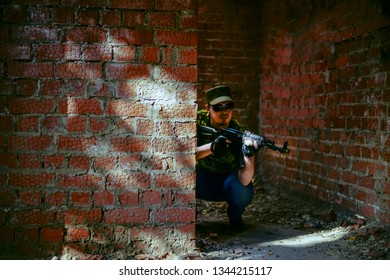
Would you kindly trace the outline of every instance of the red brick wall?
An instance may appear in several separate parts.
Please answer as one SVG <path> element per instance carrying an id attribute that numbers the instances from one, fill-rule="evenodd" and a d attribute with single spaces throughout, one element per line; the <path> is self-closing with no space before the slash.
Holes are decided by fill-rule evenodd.
<path id="1" fill-rule="evenodd" d="M 212 1 L 198 0 L 199 21 L 198 28 L 199 38 L 198 61 L 199 71 L 198 100 L 200 109 L 204 107 L 204 91 L 216 84 L 227 84 L 231 86 L 235 98 L 236 108 L 234 114 L 249 130 L 256 131 L 258 127 L 259 97 L 258 99 L 259 89 L 260 50 L 259 47 L 260 13 L 258 1 L 246 0 L 214 0 Z"/>
<path id="2" fill-rule="evenodd" d="M 178 254 L 192 248 L 195 229 L 194 158 L 197 67 L 197 4 L 195 0 L 88 1 L 50 0 L 42 4 L 25 0 L 11 5 L 11 1 L 2 1 L 0 8 L 0 220 L 0 251 L 6 254 L 13 252 L 19 257 L 44 257 L 66 253 L 72 256 L 98 255 L 123 249 L 127 252 L 151 253 L 156 256 L 169 252 Z"/>
<path id="3" fill-rule="evenodd" d="M 287 157 L 267 152 L 261 166 L 263 175 L 266 180 L 292 189 L 301 191 L 350 209 L 369 218 L 378 220 L 390 224 L 390 138 L 390 94 L 389 85 L 390 63 L 390 12 L 386 1 L 375 1 L 363 0 L 353 4 L 349 1 L 263 1 L 261 31 L 261 73 L 260 77 L 261 91 L 261 131 L 270 137 L 289 140 L 292 151 Z"/>

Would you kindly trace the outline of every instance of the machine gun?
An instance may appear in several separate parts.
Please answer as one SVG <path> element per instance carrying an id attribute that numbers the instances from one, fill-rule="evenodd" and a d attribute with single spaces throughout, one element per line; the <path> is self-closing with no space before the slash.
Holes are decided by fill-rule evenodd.
<path id="1" fill-rule="evenodd" d="M 200 132 L 202 135 L 211 139 L 214 139 L 221 135 L 225 137 L 232 142 L 233 146 L 233 152 L 235 153 L 238 167 L 241 169 L 245 166 L 244 161 L 244 156 L 242 152 L 242 144 L 244 144 L 246 140 L 250 140 L 256 142 L 258 148 L 266 147 L 274 151 L 277 151 L 281 153 L 289 153 L 288 144 L 286 140 L 282 147 L 276 146 L 274 141 L 266 138 L 266 137 L 254 134 L 248 131 L 242 131 L 231 128 L 225 128 L 221 130 L 217 130 L 213 128 L 206 126 L 199 125 Z"/>

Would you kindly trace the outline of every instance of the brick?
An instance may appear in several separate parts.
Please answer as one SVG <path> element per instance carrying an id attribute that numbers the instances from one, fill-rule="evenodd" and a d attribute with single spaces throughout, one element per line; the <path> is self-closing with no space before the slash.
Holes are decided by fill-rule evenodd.
<path id="1" fill-rule="evenodd" d="M 28 168 L 32 169 L 37 168 L 42 168 L 42 156 L 39 154 L 20 154 L 19 157 L 19 167 L 22 168 Z"/>
<path id="2" fill-rule="evenodd" d="M 32 96 L 37 95 L 39 84 L 38 86 L 38 81 L 32 80 L 20 80 L 16 82 L 16 90 L 18 95 L 28 96 Z"/>
<path id="3" fill-rule="evenodd" d="M 145 13 L 140 11 L 124 11 L 123 22 L 123 26 L 133 27 L 142 26 L 144 25 L 145 15 Z"/>
<path id="4" fill-rule="evenodd" d="M 117 0 L 111 0 L 108 7 L 110 8 L 114 8 L 133 9 L 148 10 L 152 8 L 152 0 L 139 0 L 135 1 Z"/>
<path id="5" fill-rule="evenodd" d="M 88 228 L 82 227 L 69 227 L 67 228 L 66 237 L 67 241 L 72 242 L 83 242 L 89 240 L 91 236 L 90 237 L 90 232 Z"/>
<path id="6" fill-rule="evenodd" d="M 142 203 L 147 206 L 156 205 L 161 205 L 162 198 L 162 194 L 159 192 L 151 190 L 147 190 L 149 191 L 144 191 L 142 194 Z"/>
<path id="7" fill-rule="evenodd" d="M 86 130 L 86 121 L 87 121 L 86 117 L 80 116 L 69 116 L 67 119 L 67 128 L 68 132 L 85 132 Z"/>
<path id="8" fill-rule="evenodd" d="M 368 163 L 366 161 L 362 161 L 354 160 L 352 164 L 352 171 L 354 171 L 365 174 L 367 173 Z"/>
<path id="9" fill-rule="evenodd" d="M 154 211 L 154 222 L 159 223 L 191 223 L 195 221 L 195 209 L 175 208 L 159 208 Z"/>
<path id="10" fill-rule="evenodd" d="M 108 242 L 112 242 L 115 240 L 114 237 L 114 229 L 110 227 L 105 227 L 101 228 L 97 228 L 92 230 L 92 235 L 93 241 L 100 243 L 104 242 L 104 243 Z"/>
<path id="11" fill-rule="evenodd" d="M 101 23 L 103 26 L 116 27 L 120 26 L 121 22 L 121 11 L 105 10 L 106 11 L 101 11 Z"/>
<path id="12" fill-rule="evenodd" d="M 52 206 L 61 206 L 66 205 L 66 199 L 67 201 L 66 195 L 64 192 L 60 192 L 58 191 L 56 192 L 45 192 L 44 197 L 44 201 L 45 205 Z"/>
<path id="13" fill-rule="evenodd" d="M 30 210 L 15 210 L 9 213 L 9 222 L 14 225 L 46 225 L 53 224 L 55 221 L 55 214 L 52 212 L 43 211 L 34 209 L 33 210 L 29 209 Z"/>
<path id="14" fill-rule="evenodd" d="M 16 129 L 17 131 L 30 132 L 38 132 L 38 125 L 39 125 L 38 121 L 39 121 L 38 117 L 34 116 L 35 117 L 28 116 L 30 117 L 19 117 L 16 125 Z"/>
<path id="15" fill-rule="evenodd" d="M 13 174 L 13 173 L 9 175 L 10 184 L 11 186 L 20 187 L 39 187 L 44 188 L 42 187 L 48 186 L 52 184 L 54 179 L 55 179 L 55 174 L 50 173 L 32 174 Z"/>
<path id="16" fill-rule="evenodd" d="M 189 49 L 191 50 L 179 50 L 178 59 L 178 63 L 181 64 L 189 64 L 196 65 L 197 63 L 198 55 L 197 50 L 193 49 Z"/>
<path id="17" fill-rule="evenodd" d="M 65 157 L 62 155 L 58 155 L 54 154 L 56 155 L 48 155 L 44 157 L 44 167 L 47 168 L 52 168 L 56 169 L 57 168 L 64 167 L 65 165 Z"/>
<path id="18" fill-rule="evenodd" d="M 173 153 L 178 152 L 180 153 L 193 151 L 195 149 L 196 145 L 196 140 L 195 138 L 189 139 L 186 137 L 168 137 L 170 138 L 165 137 L 165 138 L 161 137 L 161 138 L 155 140 L 154 142 L 154 146 L 153 151 L 157 152 L 158 153 Z"/>
<path id="19" fill-rule="evenodd" d="M 94 205 L 97 206 L 103 206 L 103 207 L 115 205 L 115 200 L 114 195 L 110 192 L 106 190 L 105 191 L 99 192 L 95 192 L 94 195 Z"/>
<path id="20" fill-rule="evenodd" d="M 106 181 L 107 188 L 134 188 L 132 187 L 139 188 L 147 188 L 151 186 L 151 179 L 149 174 L 143 173 L 133 173 L 128 175 L 126 174 L 120 174 L 122 175 L 112 173 L 111 174 L 107 176 L 107 183 Z"/>
<path id="21" fill-rule="evenodd" d="M 41 81 L 41 95 L 45 96 L 48 95 L 60 95 L 62 87 L 62 81 L 52 80 Z"/>
<path id="22" fill-rule="evenodd" d="M 146 117 L 150 116 L 150 105 L 144 103 L 122 99 L 117 99 L 119 100 L 113 100 L 108 103 L 108 107 L 107 112 L 110 115 L 120 116 L 127 117 Z"/>
<path id="23" fill-rule="evenodd" d="M 119 80 L 124 79 L 140 79 L 144 78 L 146 79 L 150 77 L 151 70 L 149 65 L 144 65 L 122 64 L 113 64 L 111 63 L 106 65 L 106 75 L 107 79 L 115 79 Z"/>
<path id="24" fill-rule="evenodd" d="M 15 168 L 17 167 L 17 158 L 16 154 L 4 153 L 0 153 L 0 167 Z"/>
<path id="25" fill-rule="evenodd" d="M 50 44 L 43 44 L 35 47 L 34 52 L 35 58 L 38 60 L 60 60 L 64 58 L 65 49 L 65 45 L 56 44 L 58 45 Z"/>
<path id="26" fill-rule="evenodd" d="M 52 136 L 43 135 L 41 136 L 11 136 L 9 139 L 9 143 L 8 145 L 10 150 L 17 151 L 41 151 L 49 149 L 52 143 Z"/>
<path id="27" fill-rule="evenodd" d="M 141 119 L 136 121 L 137 135 L 150 136 L 152 136 L 156 131 L 156 127 L 154 122 L 150 120 L 145 120 Z"/>
<path id="28" fill-rule="evenodd" d="M 65 30 L 65 34 L 64 35 L 65 41 L 69 42 L 82 43 L 91 43 L 89 44 L 97 43 L 106 42 L 107 38 L 106 31 L 104 28 L 96 27 L 73 27 Z"/>
<path id="29" fill-rule="evenodd" d="M 143 45 L 152 44 L 153 42 L 153 35 L 152 31 L 148 30 L 132 30 L 127 28 L 124 28 L 120 29 L 111 29 L 110 32 L 110 43 L 118 44 L 135 45 Z"/>
<path id="30" fill-rule="evenodd" d="M 3 206 L 15 205 L 17 197 L 15 191 L 7 190 L 0 190 L 0 205 Z M 4 224 L 1 222 L 0 220 L 0 224 Z"/>
<path id="31" fill-rule="evenodd" d="M 58 102 L 58 109 L 61 114 L 67 114 L 90 115 L 102 115 L 103 113 L 103 107 L 101 101 L 98 99 L 92 98 L 88 99 L 82 98 L 66 98 L 68 99 L 63 99 Z"/>
<path id="32" fill-rule="evenodd" d="M 99 156 L 94 158 L 94 168 L 96 169 L 105 171 L 106 170 L 111 170 L 115 169 L 116 165 L 116 158 L 112 156 Z"/>
<path id="33" fill-rule="evenodd" d="M 127 152 L 131 153 L 138 152 L 142 152 L 149 151 L 151 147 L 151 141 L 149 138 L 135 137 L 131 136 L 133 137 L 125 137 L 115 138 L 111 140 L 111 144 L 114 150 L 118 152 Z"/>
<path id="34" fill-rule="evenodd" d="M 69 157 L 69 166 L 71 169 L 75 169 L 88 170 L 90 167 L 90 157 L 88 156 L 83 155 L 81 156 L 73 156 Z"/>
<path id="35" fill-rule="evenodd" d="M 174 122 L 167 120 L 169 121 L 163 121 L 158 124 L 158 129 L 160 136 L 169 136 L 176 135 L 175 132 L 177 128 L 176 127 Z M 177 135 L 178 136 L 181 134 Z"/>
<path id="36" fill-rule="evenodd" d="M 69 209 L 65 211 L 64 210 L 63 217 L 65 226 L 70 225 L 84 225 L 89 226 L 101 223 L 103 217 L 103 213 L 101 209 L 94 208 L 89 210 L 78 209 L 72 208 L 74 209 Z"/>
<path id="37" fill-rule="evenodd" d="M 28 42 L 49 42 L 58 41 L 59 39 L 58 35 L 59 35 L 58 29 L 56 27 L 36 26 L 18 26 L 20 27 L 16 27 L 12 28 L 11 36 L 12 40 L 13 41 L 17 41 L 25 43 Z"/>
<path id="38" fill-rule="evenodd" d="M 52 18 L 53 24 L 60 24 L 71 25 L 73 22 L 74 11 L 72 8 L 64 6 L 58 7 L 60 6 L 55 5 L 52 9 Z"/>
<path id="39" fill-rule="evenodd" d="M 54 66 L 52 63 L 46 62 L 11 62 L 13 63 L 9 63 L 9 67 L 8 71 L 9 77 L 14 78 L 53 78 L 54 76 Z"/>
<path id="40" fill-rule="evenodd" d="M 8 103 L 9 110 L 11 114 L 46 114 L 53 113 L 55 108 L 55 105 L 54 100 L 50 99 L 25 98 L 24 98 L 11 98 Z"/>
<path id="41" fill-rule="evenodd" d="M 196 115 L 196 105 L 190 104 L 167 104 L 163 106 L 162 107 L 160 111 L 160 118 L 165 119 L 188 119 L 192 120 L 195 119 Z"/>
<path id="42" fill-rule="evenodd" d="M 128 155 L 124 154 L 126 155 L 120 155 L 119 158 L 119 168 L 122 170 L 139 170 L 141 165 L 141 161 L 142 157 L 139 155 L 134 154 Z"/>
<path id="43" fill-rule="evenodd" d="M 20 204 L 26 206 L 41 206 L 42 196 L 41 192 L 25 191 L 20 191 L 19 194 Z"/>
<path id="44" fill-rule="evenodd" d="M 105 211 L 104 216 L 104 221 L 109 224 L 124 224 L 122 225 L 131 224 L 144 224 L 148 222 L 149 220 L 149 209 L 141 207 L 130 207 L 132 208 L 120 209 L 113 209 Z"/>
<path id="45" fill-rule="evenodd" d="M 64 237 L 64 229 L 61 227 L 53 227 L 55 228 L 49 227 L 43 227 L 41 230 L 40 234 L 41 236 L 40 240 L 43 242 L 53 242 L 57 243 L 58 242 L 62 242 Z"/>
<path id="46" fill-rule="evenodd" d="M 197 3 L 195 0 L 189 0 L 185 1 L 179 0 L 157 0 L 155 5 L 157 10 L 177 10 L 181 11 L 188 10 L 195 10 L 197 6 L 196 7 Z"/>
<path id="47" fill-rule="evenodd" d="M 98 24 L 100 14 L 98 10 L 93 10 L 91 9 L 85 10 L 80 9 L 76 11 L 75 22 L 77 24 L 83 25 L 94 26 Z"/>
<path id="48" fill-rule="evenodd" d="M 138 196 L 139 198 L 138 192 L 128 191 L 118 195 L 118 202 L 119 202 L 121 206 L 138 205 Z"/>
<path id="49" fill-rule="evenodd" d="M 39 24 L 45 25 L 49 23 L 50 23 L 51 17 L 51 12 L 49 8 L 45 7 L 32 7 L 30 15 L 32 24 L 41 25 Z"/>
<path id="50" fill-rule="evenodd" d="M 177 54 L 177 49 L 169 47 L 165 47 L 162 52 L 162 61 L 164 65 L 177 65 L 178 61 Z"/>
<path id="51" fill-rule="evenodd" d="M 175 170 L 189 169 L 193 170 L 195 169 L 196 161 L 195 156 L 191 155 L 179 155 L 176 157 L 176 161 Z"/>
<path id="52" fill-rule="evenodd" d="M 58 179 L 58 187 L 65 188 L 74 188 L 82 190 L 89 189 L 97 189 L 103 185 L 104 184 L 103 179 L 100 175 L 88 174 L 84 174 L 78 175 L 70 174 L 68 175 L 59 175 L 57 181 Z"/>
<path id="53" fill-rule="evenodd" d="M 182 29 L 197 29 L 198 27 L 198 16 L 195 14 L 181 14 L 179 18 L 179 28 Z"/>
<path id="54" fill-rule="evenodd" d="M 143 56 L 142 60 L 146 63 L 158 63 L 160 60 L 160 51 L 159 47 L 151 46 L 144 46 L 143 49 Z"/>
<path id="55" fill-rule="evenodd" d="M 84 59 L 87 61 L 111 61 L 112 59 L 112 48 L 111 46 L 103 45 L 88 45 L 84 47 Z"/>
<path id="56" fill-rule="evenodd" d="M 7 226 L 0 226 L 0 240 L 6 242 L 6 241 L 10 241 L 13 242 L 15 240 L 13 227 Z"/>
<path id="57" fill-rule="evenodd" d="M 197 80 L 197 67 L 193 66 L 189 66 L 185 67 L 163 67 L 161 71 L 159 76 L 156 78 L 164 82 L 170 81 L 181 82 L 196 82 Z"/>
<path id="58" fill-rule="evenodd" d="M 96 139 L 94 138 L 89 138 L 65 136 L 60 136 L 58 139 L 58 148 L 59 150 L 72 151 L 84 151 L 90 149 L 95 146 L 97 145 Z"/>
<path id="59" fill-rule="evenodd" d="M 15 235 L 17 240 L 21 242 L 27 243 L 32 242 L 38 242 L 39 238 L 39 228 L 35 227 L 31 227 L 29 228 L 20 228 L 16 230 L 15 231 Z"/>
<path id="60" fill-rule="evenodd" d="M 92 133 L 94 133 L 105 132 L 108 127 L 108 123 L 106 119 L 105 118 L 99 119 L 101 118 L 91 118 L 93 117 L 89 118 L 89 127 L 88 131 Z"/>
<path id="61" fill-rule="evenodd" d="M 180 189 L 188 188 L 186 189 L 191 188 L 194 186 L 195 178 L 195 174 L 193 173 L 178 173 L 172 172 L 174 173 L 159 174 L 155 175 L 155 186 L 158 188 L 182 188 Z"/>
<path id="62" fill-rule="evenodd" d="M 76 206 L 87 207 L 92 205 L 91 197 L 91 193 L 89 192 L 71 192 L 70 197 L 70 202 L 71 206 Z"/>
<path id="63" fill-rule="evenodd" d="M 0 58 L 4 60 L 11 60 L 9 59 L 18 60 L 27 60 L 31 59 L 31 50 L 29 46 L 28 45 L 18 44 L 4 44 L 0 46 Z"/>
<path id="64" fill-rule="evenodd" d="M 72 63 L 58 64 L 56 67 L 57 70 L 56 77 L 61 78 L 69 78 L 90 79 L 97 79 L 102 78 L 103 74 L 102 73 L 102 64 L 100 63 L 80 63 L 70 62 Z"/>
<path id="65" fill-rule="evenodd" d="M 0 116 L 0 131 L 6 132 L 7 131 L 12 131 L 13 129 L 13 117 L 11 116 Z"/>
<path id="66" fill-rule="evenodd" d="M 179 46 L 196 47 L 197 45 L 197 33 L 192 31 L 182 32 L 166 30 L 167 31 L 157 31 L 156 35 L 157 43 L 160 45 L 165 46 L 163 45 L 170 46 Z"/>
<path id="67" fill-rule="evenodd" d="M 20 5 L 5 5 L 3 9 L 4 16 L 3 18 L 3 22 L 8 23 L 17 23 L 21 24 L 26 22 L 27 14 L 27 7 Z"/>
<path id="68" fill-rule="evenodd" d="M 375 183 L 375 179 L 372 177 L 367 176 L 363 176 L 363 177 L 358 178 L 357 184 L 360 186 L 364 187 L 368 189 L 374 189 Z"/>
<path id="69" fill-rule="evenodd" d="M 177 192 L 174 197 L 174 205 L 177 206 L 188 206 L 195 203 L 196 201 L 196 199 L 195 192 L 183 193 L 185 192 Z"/>
<path id="70" fill-rule="evenodd" d="M 148 26 L 152 28 L 165 29 L 174 29 L 176 26 L 176 17 L 175 13 L 169 13 L 163 12 L 165 13 L 150 13 L 149 15 Z"/>
<path id="71" fill-rule="evenodd" d="M 114 46 L 113 49 L 113 60 L 115 61 L 122 62 L 131 61 L 135 60 L 136 56 L 136 48 L 133 46 Z"/>
<path id="72" fill-rule="evenodd" d="M 91 82 L 88 88 L 88 90 L 89 96 L 94 97 L 110 97 L 114 95 L 114 91 L 117 90 L 111 84 L 103 82 L 102 80 L 97 80 L 92 82 Z"/>

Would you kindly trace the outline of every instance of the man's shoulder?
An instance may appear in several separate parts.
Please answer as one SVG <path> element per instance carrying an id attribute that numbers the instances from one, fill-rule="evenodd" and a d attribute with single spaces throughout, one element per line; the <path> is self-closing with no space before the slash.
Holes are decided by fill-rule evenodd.
<path id="1" fill-rule="evenodd" d="M 205 125 L 207 126 L 209 122 L 209 114 L 207 110 L 199 110 L 197 113 L 197 124 L 200 125 Z"/>
<path id="2" fill-rule="evenodd" d="M 245 129 L 242 127 L 244 126 L 240 124 L 236 119 L 232 118 L 230 123 L 230 127 L 236 129 L 241 130 Z"/>
<path id="3" fill-rule="evenodd" d="M 208 114 L 208 111 L 204 109 L 199 110 L 197 112 L 197 116 L 199 117 L 200 116 L 204 116 Z"/>

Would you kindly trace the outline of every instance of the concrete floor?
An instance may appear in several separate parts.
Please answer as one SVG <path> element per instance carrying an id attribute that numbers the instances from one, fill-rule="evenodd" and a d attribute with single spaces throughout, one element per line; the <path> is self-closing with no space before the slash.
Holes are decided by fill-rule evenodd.
<path id="1" fill-rule="evenodd" d="M 349 234 L 346 228 L 339 227 L 329 230 L 308 231 L 290 228 L 279 224 L 268 224 L 248 223 L 244 231 L 238 232 L 233 232 L 229 229 L 229 225 L 223 221 L 209 221 L 198 224 L 197 230 L 200 238 L 205 237 L 206 239 L 205 254 L 207 259 L 234 259 L 257 260 L 337 260 L 346 259 L 348 252 L 343 248 L 348 246 L 348 239 L 344 238 Z M 355 258 L 351 252 L 350 258 Z"/>
<path id="2" fill-rule="evenodd" d="M 231 232 L 227 223 L 215 221 L 213 222 L 206 222 L 198 225 L 198 232 L 200 236 L 208 236 L 208 244 L 205 249 L 206 256 L 210 259 L 236 259 L 259 260 L 337 260 L 346 259 L 346 254 L 349 254 L 343 248 L 348 245 L 344 237 L 349 233 L 346 229 L 340 227 L 329 230 L 307 231 L 289 228 L 284 225 L 272 224 L 250 224 L 241 232 Z"/>

